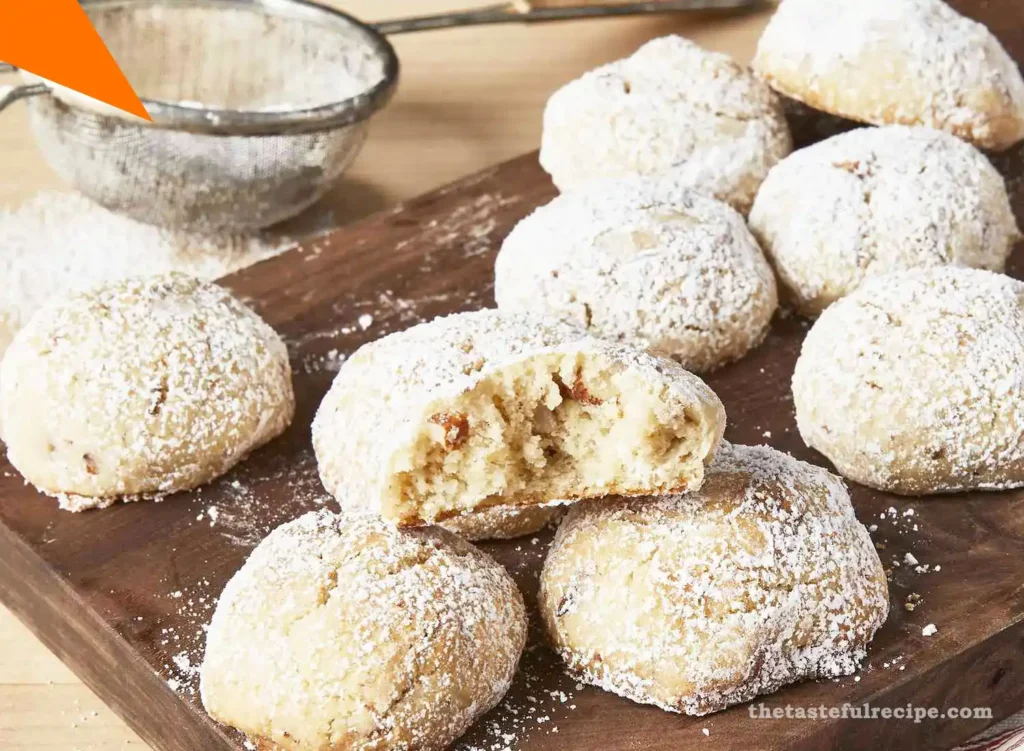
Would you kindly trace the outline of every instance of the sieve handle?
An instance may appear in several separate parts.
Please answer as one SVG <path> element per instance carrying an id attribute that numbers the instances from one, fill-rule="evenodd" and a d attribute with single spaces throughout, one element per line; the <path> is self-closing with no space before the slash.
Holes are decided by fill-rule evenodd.
<path id="1" fill-rule="evenodd" d="M 7 85 L 0 85 L 0 111 L 4 110 L 9 105 L 21 99 L 42 94 L 47 92 L 48 88 L 45 84 L 39 83 L 33 84 Z M 18 68 L 6 63 L 0 63 L 0 74 L 17 72 Z"/>
<path id="2" fill-rule="evenodd" d="M 767 4 L 765 0 L 651 0 L 644 2 L 614 2 L 607 0 L 603 3 L 574 5 L 553 3 L 546 1 L 513 0 L 505 3 L 462 11 L 379 22 L 371 25 L 379 32 L 387 35 L 426 30 L 488 24 L 537 22 L 684 11 L 755 9 Z"/>

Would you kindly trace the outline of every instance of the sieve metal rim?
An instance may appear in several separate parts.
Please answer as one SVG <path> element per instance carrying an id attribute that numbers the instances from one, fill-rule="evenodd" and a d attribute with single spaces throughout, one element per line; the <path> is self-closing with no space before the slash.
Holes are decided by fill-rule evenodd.
<path id="1" fill-rule="evenodd" d="M 356 28 L 366 36 L 372 53 L 380 57 L 383 63 L 383 77 L 374 86 L 352 97 L 312 108 L 278 111 L 227 110 L 185 106 L 171 102 L 146 98 L 140 98 L 152 118 L 152 123 L 138 121 L 146 127 L 215 135 L 244 135 L 261 136 L 294 134 L 339 128 L 366 120 L 390 101 L 398 84 L 400 66 L 397 54 L 388 39 L 372 26 L 340 10 L 307 0 L 79 0 L 86 10 L 150 7 L 237 7 L 270 13 L 277 16 L 320 22 L 328 26 Z"/>

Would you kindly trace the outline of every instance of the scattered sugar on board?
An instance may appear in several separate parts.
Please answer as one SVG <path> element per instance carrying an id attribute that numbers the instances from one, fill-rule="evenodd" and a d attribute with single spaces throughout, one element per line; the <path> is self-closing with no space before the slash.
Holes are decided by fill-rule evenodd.
<path id="1" fill-rule="evenodd" d="M 231 542 L 244 547 L 254 547 L 276 527 L 299 516 L 308 511 L 320 508 L 331 499 L 323 489 L 316 471 L 316 460 L 310 447 L 297 456 L 270 456 L 258 469 L 245 465 L 217 485 L 200 488 L 197 492 L 212 527 Z M 282 495 L 290 499 L 287 504 L 280 503 Z M 210 497 L 215 490 L 217 494 L 216 502 Z"/>
<path id="2" fill-rule="evenodd" d="M 499 223 L 496 216 L 504 209 L 517 204 L 523 200 L 523 196 L 506 196 L 500 193 L 487 193 L 479 196 L 474 200 L 459 205 L 446 216 L 433 219 L 416 235 L 415 240 L 420 245 L 433 249 L 424 261 L 431 268 L 435 255 L 444 255 L 452 251 L 460 252 L 463 258 L 474 258 L 497 250 Z M 395 250 L 400 250 L 411 241 L 406 240 L 398 244 Z"/>
<path id="3" fill-rule="evenodd" d="M 890 598 L 894 609 L 899 608 L 911 619 L 919 616 L 926 604 L 926 599 L 917 589 L 924 575 L 933 575 L 942 571 L 942 565 L 922 562 L 927 552 L 927 540 L 921 532 L 926 528 L 920 512 L 912 505 L 901 510 L 892 505 L 877 513 L 877 521 L 868 524 L 867 528 L 886 564 L 885 571 L 890 584 Z M 881 668 L 902 671 L 906 670 L 905 656 L 901 655 L 883 662 Z M 920 628 L 924 636 L 932 636 L 937 630 L 935 624 L 920 625 L 909 619 L 907 626 L 911 629 Z"/>
<path id="4" fill-rule="evenodd" d="M 0 277 L 4 280 L 0 311 L 0 319 L 10 315 L 12 328 L 20 328 L 35 311 L 53 296 L 141 273 L 158 273 L 176 270 L 207 280 L 212 280 L 276 255 L 295 245 L 294 239 L 271 232 L 250 235 L 218 236 L 172 232 L 132 220 L 109 211 L 77 194 L 44 190 L 19 207 L 0 211 Z"/>
<path id="5" fill-rule="evenodd" d="M 174 590 L 167 595 L 173 602 L 177 625 L 156 624 L 157 644 L 167 656 L 162 666 L 165 679 L 171 689 L 182 696 L 193 697 L 198 696 L 198 681 L 204 646 L 207 625 L 215 609 L 218 597 L 214 593 L 215 587 L 205 577 L 192 587 Z"/>
<path id="6" fill-rule="evenodd" d="M 567 714 L 577 709 L 574 700 L 577 692 L 583 689 L 564 673 L 557 664 L 550 662 L 552 657 L 547 650 L 533 634 L 523 658 L 512 688 L 502 703 L 486 716 L 454 747 L 454 751 L 514 751 L 522 746 L 529 738 L 538 733 L 550 735 L 559 733 L 558 723 L 565 719 Z"/>
<path id="7" fill-rule="evenodd" d="M 379 292 L 371 299 L 357 299 L 352 292 L 336 302 L 332 308 L 339 313 L 360 311 L 353 323 L 336 324 L 304 332 L 300 335 L 286 340 L 298 370 L 304 373 L 336 372 L 348 354 L 335 349 L 325 355 L 304 353 L 305 348 L 313 342 L 328 340 L 333 344 L 341 344 L 340 340 L 359 335 L 374 326 L 374 338 L 430 320 L 439 314 L 481 307 L 482 300 L 491 292 L 494 280 L 489 280 L 484 287 L 454 293 L 446 292 L 406 297 L 389 288 Z M 499 243 L 497 215 L 504 209 L 522 201 L 522 196 L 505 196 L 499 193 L 488 193 L 457 207 L 449 215 L 431 220 L 411 238 L 397 242 L 393 251 L 400 252 L 412 243 L 430 249 L 421 254 L 420 274 L 434 272 L 436 259 L 458 251 L 464 259 L 496 251 Z M 313 244 L 305 260 L 318 256 L 323 248 Z M 351 351 L 364 341 L 361 336 L 343 349 Z"/>
<path id="8" fill-rule="evenodd" d="M 336 348 L 334 348 L 323 354 L 311 354 L 302 356 L 298 364 L 299 370 L 304 373 L 308 374 L 327 373 L 337 373 L 347 356 Z"/>

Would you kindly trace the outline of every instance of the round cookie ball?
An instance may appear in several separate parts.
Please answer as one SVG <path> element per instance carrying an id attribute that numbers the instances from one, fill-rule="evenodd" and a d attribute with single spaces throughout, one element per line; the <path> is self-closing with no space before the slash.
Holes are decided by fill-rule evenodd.
<path id="1" fill-rule="evenodd" d="M 819 110 L 850 119 L 879 125 L 892 124 L 921 125 L 941 129 L 985 148 L 1004 149 L 1024 138 L 1024 81 L 1017 66 L 987 27 L 957 13 L 941 0 L 783 0 L 760 38 L 752 66 L 776 91 Z"/>
<path id="2" fill-rule="evenodd" d="M 522 597 L 506 571 L 483 552 L 439 528 L 402 531 L 373 516 L 348 516 L 316 511 L 279 528 L 264 540 L 224 589 L 209 629 L 200 685 L 203 704 L 212 717 L 245 733 L 260 748 L 294 751 L 404 749 L 441 751 L 465 732 L 472 723 L 500 701 L 510 685 L 527 636 L 527 617 Z"/>
<path id="3" fill-rule="evenodd" d="M 750 215 L 750 225 L 783 284 L 783 297 L 800 313 L 813 317 L 858 286 L 866 277 L 917 267 L 955 265 L 1002 271 L 1019 233 L 1002 177 L 980 151 L 955 137 L 933 129 L 893 126 L 855 130 L 797 151 L 774 167 L 761 187 Z"/>
<path id="4" fill-rule="evenodd" d="M 499 540 L 507 540 L 539 532 L 560 517 L 565 509 L 561 506 L 526 506 L 522 507 L 492 506 L 445 520 L 438 525 L 468 541 Z"/>
<path id="5" fill-rule="evenodd" d="M 691 494 L 626 500 L 613 498 L 571 509 L 555 538 L 542 572 L 539 605 L 552 644 L 578 679 L 636 701 L 691 715 L 704 715 L 747 700 L 799 679 L 834 677 L 855 672 L 865 654 L 866 647 L 888 614 L 888 594 L 884 570 L 866 530 L 857 520 L 841 479 L 767 447 L 722 446 L 701 489 Z"/>
<path id="6" fill-rule="evenodd" d="M 825 311 L 809 331 L 795 369 L 792 385 L 798 429 L 805 442 L 827 456 L 843 476 L 874 488 L 911 495 L 1024 486 L 1024 283 L 989 271 L 942 267 L 875 277 Z"/>
<path id="7" fill-rule="evenodd" d="M 0 434 L 7 446 L 9 460 L 39 491 L 57 496 L 71 509 L 109 506 L 116 498 L 163 494 L 196 487 L 227 471 L 254 449 L 281 433 L 289 424 L 295 409 L 287 347 L 268 325 L 224 289 L 177 273 L 110 283 L 49 303 L 16 335 L 0 366 Z"/>
<path id="8" fill-rule="evenodd" d="M 648 42 L 629 57 L 600 67 L 567 84 L 552 96 L 545 107 L 540 162 L 561 191 L 572 191 L 595 179 L 671 173 L 677 182 L 727 202 L 745 214 L 769 168 L 790 152 L 793 143 L 780 105 L 772 90 L 727 56 L 708 51 L 681 37 L 671 35 Z"/>
<path id="9" fill-rule="evenodd" d="M 777 305 L 776 281 L 769 265 L 741 216 L 724 203 L 700 195 L 667 179 L 633 178 L 596 183 L 582 190 L 560 196 L 521 221 L 506 238 L 495 262 L 495 296 L 500 310 L 512 312 L 538 311 L 579 325 L 598 337 L 626 342 L 671 356 L 691 372 L 706 372 L 740 357 L 763 340 Z"/>

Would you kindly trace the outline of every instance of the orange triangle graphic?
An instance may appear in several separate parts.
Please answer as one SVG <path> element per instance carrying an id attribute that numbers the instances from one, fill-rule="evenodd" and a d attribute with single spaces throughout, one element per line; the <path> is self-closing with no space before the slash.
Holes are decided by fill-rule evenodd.
<path id="1" fill-rule="evenodd" d="M 151 118 L 77 0 L 0 0 L 0 60 L 147 120 Z"/>

